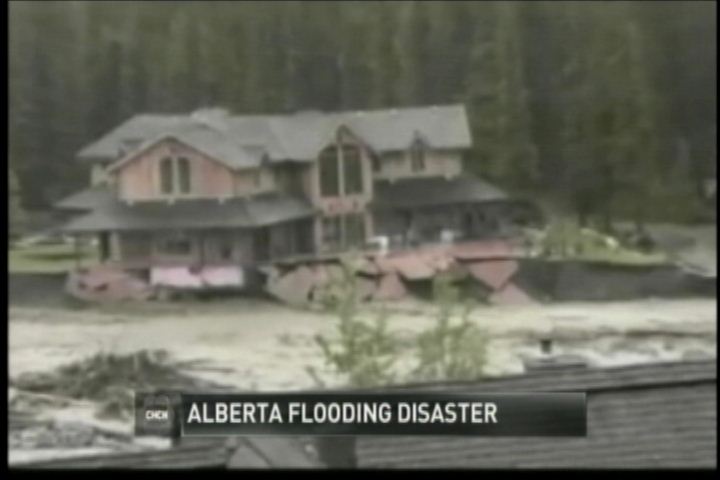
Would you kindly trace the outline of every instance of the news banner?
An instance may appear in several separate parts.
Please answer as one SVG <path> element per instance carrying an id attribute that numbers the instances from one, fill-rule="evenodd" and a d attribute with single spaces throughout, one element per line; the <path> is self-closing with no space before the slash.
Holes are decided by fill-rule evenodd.
<path id="1" fill-rule="evenodd" d="M 183 436 L 295 435 L 453 435 L 561 437 L 586 436 L 586 393 L 531 393 L 491 394 L 426 392 L 422 393 L 314 393 L 190 394 L 178 392 L 138 393 L 136 394 L 135 429 L 137 435 Z"/>

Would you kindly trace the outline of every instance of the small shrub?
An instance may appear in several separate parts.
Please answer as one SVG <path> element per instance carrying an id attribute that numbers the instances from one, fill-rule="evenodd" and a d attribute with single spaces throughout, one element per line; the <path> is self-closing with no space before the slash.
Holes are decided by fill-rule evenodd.
<path id="1" fill-rule="evenodd" d="M 414 372 L 415 379 L 422 381 L 440 381 L 476 379 L 482 376 L 486 355 L 486 339 L 480 329 L 470 322 L 469 317 L 473 307 L 471 301 L 460 305 L 460 292 L 452 283 L 452 278 L 447 275 L 437 275 L 433 281 L 433 295 L 438 308 L 438 315 L 436 325 L 418 335 L 417 344 L 418 365 Z M 455 321 L 458 316 L 460 323 Z"/>
<path id="2" fill-rule="evenodd" d="M 353 259 L 343 259 L 342 264 L 342 279 L 328 287 L 321 295 L 321 301 L 336 314 L 338 319 L 336 336 L 331 339 L 318 334 L 315 339 L 320 348 L 327 363 L 339 374 L 346 377 L 348 385 L 355 387 L 366 387 L 384 385 L 392 382 L 395 377 L 394 371 L 399 345 L 399 341 L 395 334 L 389 331 L 387 322 L 388 316 L 384 310 L 370 323 L 358 318 L 359 308 L 356 269 Z"/>

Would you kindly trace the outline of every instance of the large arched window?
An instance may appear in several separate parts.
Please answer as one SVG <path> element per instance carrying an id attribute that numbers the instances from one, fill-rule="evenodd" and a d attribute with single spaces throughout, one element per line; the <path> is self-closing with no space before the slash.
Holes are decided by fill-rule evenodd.
<path id="1" fill-rule="evenodd" d="M 359 194 L 363 192 L 363 175 L 360 150 L 356 145 L 343 145 L 342 150 L 343 154 L 344 194 L 348 195 L 353 194 Z"/>
<path id="2" fill-rule="evenodd" d="M 326 197 L 339 196 L 339 161 L 337 148 L 335 146 L 331 146 L 322 151 L 320 155 L 319 167 L 320 171 L 320 188 L 321 196 Z"/>

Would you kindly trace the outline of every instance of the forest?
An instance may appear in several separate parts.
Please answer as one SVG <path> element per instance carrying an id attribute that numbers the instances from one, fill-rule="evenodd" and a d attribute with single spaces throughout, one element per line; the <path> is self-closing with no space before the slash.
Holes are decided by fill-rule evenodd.
<path id="1" fill-rule="evenodd" d="M 88 169 L 73 158 L 80 148 L 137 113 L 182 113 L 209 106 L 221 106 L 239 114 L 376 108 L 455 103 L 466 104 L 475 146 L 466 156 L 467 168 L 516 194 L 545 199 L 570 210 L 584 222 L 592 220 L 609 227 L 614 220 L 693 222 L 704 218 L 703 184 L 716 173 L 716 3 L 697 1 L 587 2 L 583 1 L 483 2 L 422 1 L 354 2 L 296 1 L 270 2 L 81 2 L 9 2 L 9 190 L 11 211 L 45 209 L 56 200 L 87 184 Z"/>

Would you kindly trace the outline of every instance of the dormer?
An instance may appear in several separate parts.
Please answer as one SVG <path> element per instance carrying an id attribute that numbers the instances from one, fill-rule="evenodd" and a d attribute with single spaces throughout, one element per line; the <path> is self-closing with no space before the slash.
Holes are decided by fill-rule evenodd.
<path id="1" fill-rule="evenodd" d="M 108 173 L 114 177 L 118 186 L 118 193 L 121 199 L 132 202 L 138 201 L 161 200 L 172 201 L 195 198 L 227 198 L 235 195 L 233 172 L 225 163 L 202 151 L 172 136 L 166 136 L 147 143 L 108 167 Z"/>
<path id="2" fill-rule="evenodd" d="M 406 178 L 427 177 L 437 177 L 454 178 L 462 172 L 462 153 L 460 149 L 437 148 L 422 131 L 415 129 L 411 135 L 404 148 L 391 151 L 384 152 L 373 159 L 373 179 L 378 180 L 385 180 L 394 181 Z"/>

